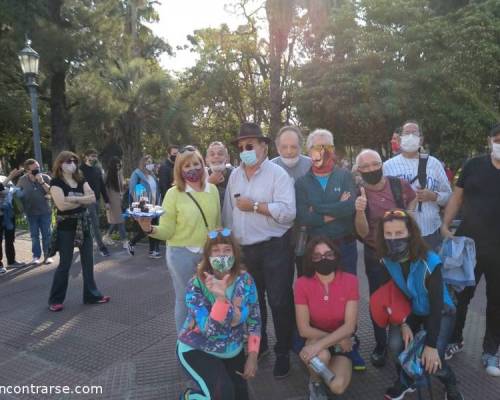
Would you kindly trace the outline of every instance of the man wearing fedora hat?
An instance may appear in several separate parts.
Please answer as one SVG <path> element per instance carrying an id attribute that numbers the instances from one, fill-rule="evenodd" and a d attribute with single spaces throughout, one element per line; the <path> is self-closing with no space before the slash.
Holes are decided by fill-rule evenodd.
<path id="1" fill-rule="evenodd" d="M 275 346 L 276 360 L 273 373 L 276 378 L 285 378 L 289 373 L 290 368 L 289 357 L 294 321 L 294 312 L 292 288 L 294 270 L 290 243 L 291 229 L 296 213 L 293 181 L 285 170 L 268 159 L 268 146 L 271 140 L 264 136 L 259 126 L 253 123 L 243 123 L 240 128 L 239 135 L 232 143 L 238 147 L 242 163 L 230 176 L 226 191 L 223 210 L 223 225 L 231 227 L 242 248 L 245 265 L 255 281 L 258 292 L 262 321 L 260 357 L 268 352 L 266 325 L 267 317 L 266 294 L 271 310 L 277 342 Z"/>

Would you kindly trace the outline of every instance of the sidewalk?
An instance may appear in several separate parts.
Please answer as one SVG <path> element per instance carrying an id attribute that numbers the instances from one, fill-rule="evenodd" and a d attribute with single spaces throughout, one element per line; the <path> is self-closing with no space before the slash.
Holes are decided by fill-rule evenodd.
<path id="1" fill-rule="evenodd" d="M 135 257 L 130 257 L 119 247 L 111 248 L 112 254 L 109 258 L 96 257 L 96 280 L 101 291 L 113 298 L 109 304 L 93 306 L 82 305 L 82 285 L 80 265 L 76 262 L 72 268 L 65 308 L 61 313 L 50 313 L 47 308 L 47 299 L 56 263 L 52 265 L 14 270 L 0 277 L 0 385 L 102 385 L 103 395 L 0 395 L 1 400 L 24 399 L 61 399 L 176 400 L 183 389 L 191 384 L 179 366 L 175 354 L 175 327 L 173 313 L 174 295 L 164 259 L 154 260 L 147 258 L 147 246 L 138 246 Z M 500 378 L 487 377 L 481 365 L 480 360 L 485 308 L 484 287 L 482 282 L 470 309 L 465 332 L 466 349 L 451 361 L 466 399 L 500 400 Z M 292 375 L 283 380 L 274 380 L 272 376 L 273 355 L 260 362 L 257 378 L 250 383 L 251 399 L 256 400 L 307 400 L 307 376 L 297 357 L 293 355 Z M 365 400 L 380 399 L 395 377 L 394 370 L 390 364 L 379 371 L 369 365 L 366 372 L 354 373 L 352 385 L 341 399 Z M 367 282 L 362 266 L 358 266 L 362 292 L 359 334 L 361 339 L 363 355 L 368 362 L 373 343 L 367 300 Z M 31 259 L 29 236 L 23 235 L 15 239 L 18 259 L 24 261 Z M 441 384 L 436 381 L 434 385 L 434 400 L 443 399 Z M 404 399 L 418 399 L 415 393 Z M 271 322 L 267 328 L 272 333 Z"/>

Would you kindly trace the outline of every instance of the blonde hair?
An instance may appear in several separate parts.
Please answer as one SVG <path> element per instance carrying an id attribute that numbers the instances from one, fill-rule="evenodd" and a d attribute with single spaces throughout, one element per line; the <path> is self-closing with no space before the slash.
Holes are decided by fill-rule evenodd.
<path id="1" fill-rule="evenodd" d="M 173 175 L 174 175 L 174 184 L 180 192 L 185 192 L 186 188 L 186 183 L 182 175 L 182 168 L 187 161 L 196 160 L 196 159 L 200 162 L 202 166 L 203 174 L 201 178 L 201 186 L 203 190 L 205 189 L 207 174 L 203 158 L 198 150 L 191 151 L 187 150 L 182 152 L 179 152 L 176 158 Z"/>

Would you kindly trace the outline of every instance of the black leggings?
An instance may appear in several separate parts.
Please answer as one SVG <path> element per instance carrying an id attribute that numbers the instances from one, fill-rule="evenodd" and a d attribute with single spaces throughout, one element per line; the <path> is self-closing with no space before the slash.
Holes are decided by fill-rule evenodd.
<path id="1" fill-rule="evenodd" d="M 243 373 L 246 359 L 243 349 L 236 357 L 225 359 L 214 356 L 199 350 L 190 350 L 182 353 L 178 346 L 177 353 L 181 364 L 194 381 L 198 384 L 200 391 L 191 391 L 191 396 L 186 398 L 200 400 L 204 399 L 219 400 L 249 400 L 246 380 L 236 373 L 236 371 Z"/>

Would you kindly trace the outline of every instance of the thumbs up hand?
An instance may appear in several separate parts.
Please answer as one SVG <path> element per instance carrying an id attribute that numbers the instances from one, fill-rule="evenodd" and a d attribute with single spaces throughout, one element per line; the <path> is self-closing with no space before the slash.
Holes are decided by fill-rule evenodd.
<path id="1" fill-rule="evenodd" d="M 360 192 L 361 190 L 361 193 L 359 197 L 358 196 L 355 202 L 355 210 L 358 212 L 365 212 L 367 205 L 367 199 L 365 189 L 364 187 L 361 187 Z"/>

